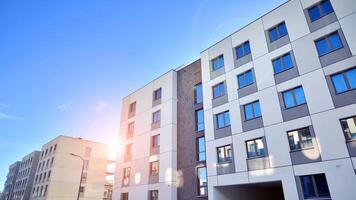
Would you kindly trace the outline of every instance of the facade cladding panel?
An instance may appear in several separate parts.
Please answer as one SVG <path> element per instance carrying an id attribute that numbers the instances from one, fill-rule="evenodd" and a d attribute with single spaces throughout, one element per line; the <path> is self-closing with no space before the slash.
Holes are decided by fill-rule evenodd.
<path id="1" fill-rule="evenodd" d="M 356 159 L 355 154 L 356 112 L 355 93 L 356 75 L 354 71 L 356 64 L 356 0 L 290 0 L 260 18 L 201 52 L 200 59 L 187 66 L 171 71 L 123 99 L 120 137 L 124 144 L 133 144 L 132 161 L 124 162 L 123 155 L 119 155 L 117 169 L 114 200 L 123 196 L 129 199 L 148 199 L 149 190 L 158 190 L 158 199 L 207 199 L 211 200 L 258 199 L 266 198 L 294 200 L 309 199 L 335 199 L 352 200 L 356 199 Z M 148 185 L 148 173 L 149 163 L 160 159 L 159 183 Z M 150 155 L 149 136 L 161 134 L 160 156 Z M 130 186 L 121 188 L 122 170 L 126 167 L 131 167 Z M 154 104 L 150 101 L 141 103 L 139 99 L 151 99 L 153 91 L 162 87 L 160 104 Z M 195 104 L 194 87 L 198 82 L 202 82 L 203 100 Z M 152 113 L 161 109 L 160 127 L 151 130 Z M 226 154 L 230 156 L 229 162 L 219 163 L 220 156 L 218 149 L 225 146 L 231 146 Z M 204 128 L 197 128 L 195 111 L 204 109 Z M 127 124 L 135 121 L 136 125 L 133 138 L 125 139 Z M 136 115 L 129 118 L 128 107 L 131 102 L 136 102 Z M 228 113 L 228 126 L 219 127 L 226 119 L 218 118 L 220 113 Z M 259 109 L 252 110 L 245 106 L 255 102 L 259 103 Z M 205 147 L 197 147 L 197 140 L 204 136 Z M 238 77 L 251 70 L 251 76 Z M 174 178 L 166 180 L 167 174 L 171 174 Z M 168 73 L 177 78 L 166 78 Z M 201 152 L 206 153 L 200 161 Z M 214 87 L 221 84 L 219 90 Z"/>

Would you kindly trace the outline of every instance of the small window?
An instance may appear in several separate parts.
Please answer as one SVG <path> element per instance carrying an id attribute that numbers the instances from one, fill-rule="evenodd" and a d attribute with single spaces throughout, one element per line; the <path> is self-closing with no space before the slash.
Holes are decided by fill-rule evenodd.
<path id="1" fill-rule="evenodd" d="M 81 181 L 82 183 L 86 183 L 87 181 L 87 174 L 88 176 L 87 172 L 83 172 L 81 177 Z"/>
<path id="2" fill-rule="evenodd" d="M 356 88 L 356 68 L 353 68 L 331 76 L 332 81 L 335 89 L 336 94 L 348 91 Z"/>
<path id="3" fill-rule="evenodd" d="M 197 161 L 205 161 L 206 159 L 206 152 L 205 141 L 205 137 L 199 137 L 197 140 Z"/>
<path id="4" fill-rule="evenodd" d="M 55 144 L 54 149 L 55 152 L 57 148 L 57 144 Z"/>
<path id="5" fill-rule="evenodd" d="M 158 175 L 159 173 L 159 161 L 153 161 L 155 162 L 150 162 L 150 175 Z"/>
<path id="6" fill-rule="evenodd" d="M 54 157 L 51 158 L 50 167 L 52 167 L 54 162 Z"/>
<path id="7" fill-rule="evenodd" d="M 259 101 L 255 101 L 255 102 L 244 105 L 245 119 L 246 121 L 249 120 L 257 118 L 262 116 L 261 114 L 260 105 Z"/>
<path id="8" fill-rule="evenodd" d="M 264 145 L 263 139 L 262 138 L 258 138 L 258 139 L 251 140 L 246 142 L 248 158 L 253 158 L 266 156 L 266 151 Z"/>
<path id="9" fill-rule="evenodd" d="M 129 193 L 121 193 L 120 200 L 129 200 Z"/>
<path id="10" fill-rule="evenodd" d="M 272 62 L 275 74 L 277 74 L 292 68 L 294 67 L 290 53 L 288 53 L 275 59 Z"/>
<path id="11" fill-rule="evenodd" d="M 338 49 L 343 48 L 343 44 L 342 43 L 338 32 L 336 31 L 315 41 L 316 46 L 319 56 L 323 56 L 334 51 Z"/>
<path id="12" fill-rule="evenodd" d="M 343 119 L 340 120 L 341 125 L 346 138 L 346 140 L 355 140 L 356 138 L 356 116 L 352 116 L 354 117 L 350 117 Z"/>
<path id="13" fill-rule="evenodd" d="M 323 1 L 322 1 L 308 9 L 308 12 L 311 22 L 313 22 L 333 12 L 335 12 L 334 11 L 331 4 L 329 0 L 325 0 Z"/>
<path id="14" fill-rule="evenodd" d="M 218 129 L 223 128 L 229 126 L 230 126 L 230 118 L 229 111 L 226 111 L 218 114 L 216 114 L 217 126 Z"/>
<path id="15" fill-rule="evenodd" d="M 89 168 L 89 160 L 84 160 L 84 164 L 83 162 L 84 166 L 83 169 L 86 170 L 90 169 Z"/>
<path id="16" fill-rule="evenodd" d="M 131 138 L 133 136 L 134 132 L 134 126 L 135 124 L 136 123 L 132 122 L 128 124 L 127 129 L 127 138 Z"/>
<path id="17" fill-rule="evenodd" d="M 201 196 L 206 196 L 208 191 L 207 184 L 207 171 L 206 167 L 199 167 L 198 169 L 197 167 L 198 183 L 198 195 Z"/>
<path id="18" fill-rule="evenodd" d="M 46 185 L 44 191 L 44 196 L 46 196 L 47 195 L 48 185 Z"/>
<path id="19" fill-rule="evenodd" d="M 79 192 L 81 198 L 82 197 L 84 196 L 85 188 L 86 187 L 82 186 L 79 188 Z"/>
<path id="20" fill-rule="evenodd" d="M 236 54 L 236 58 L 239 59 L 245 56 L 250 54 L 251 53 L 249 41 L 246 41 L 246 42 L 240 45 L 235 48 Z"/>
<path id="21" fill-rule="evenodd" d="M 202 84 L 200 83 L 196 85 L 195 84 L 194 90 L 195 104 L 198 104 L 203 102 L 203 97 Z"/>
<path id="22" fill-rule="evenodd" d="M 303 192 L 304 199 L 330 197 L 330 194 L 325 174 L 315 174 L 317 175 L 313 175 L 301 176 L 300 179 L 301 183 Z"/>
<path id="23" fill-rule="evenodd" d="M 220 147 L 217 148 L 218 158 L 218 163 L 220 164 L 227 163 L 232 161 L 232 152 L 231 145 L 228 145 Z"/>
<path id="24" fill-rule="evenodd" d="M 254 80 L 252 70 L 249 70 L 245 72 L 239 75 L 238 74 L 238 79 L 239 89 L 243 88 L 254 83 Z"/>
<path id="25" fill-rule="evenodd" d="M 155 123 L 159 123 L 161 118 L 161 114 L 160 111 L 157 111 L 153 113 L 152 116 L 152 123 L 154 124 Z"/>
<path id="26" fill-rule="evenodd" d="M 155 101 L 161 99 L 162 91 L 162 90 L 160 87 L 159 89 L 155 90 L 153 94 L 153 100 Z"/>
<path id="27" fill-rule="evenodd" d="M 288 139 L 290 147 L 290 150 L 297 150 L 309 148 L 313 147 L 312 138 L 310 131 L 308 127 L 300 129 L 297 130 L 287 132 L 288 135 Z"/>
<path id="28" fill-rule="evenodd" d="M 213 98 L 217 98 L 225 95 L 225 89 L 224 82 L 222 82 L 218 84 L 213 86 Z"/>
<path id="29" fill-rule="evenodd" d="M 224 57 L 225 56 L 221 55 L 219 56 L 216 58 L 215 58 L 211 61 L 212 65 L 212 71 L 215 71 L 223 67 L 224 67 Z"/>
<path id="30" fill-rule="evenodd" d="M 281 23 L 276 26 L 272 28 L 267 32 L 269 32 L 269 36 L 270 40 L 271 43 L 287 35 L 288 35 L 287 28 L 285 22 L 283 22 Z"/>
<path id="31" fill-rule="evenodd" d="M 130 175 L 131 168 L 129 167 L 127 167 L 123 169 L 123 184 L 124 186 L 128 186 L 129 185 Z"/>
<path id="32" fill-rule="evenodd" d="M 196 110 L 195 113 L 195 118 L 196 126 L 195 124 L 196 131 L 203 131 L 204 129 L 204 113 L 203 109 L 199 109 L 201 110 Z"/>
<path id="33" fill-rule="evenodd" d="M 300 105 L 305 104 L 306 102 L 303 90 L 301 86 L 284 92 L 282 92 L 282 94 L 284 102 L 285 108 L 291 108 Z"/>
<path id="34" fill-rule="evenodd" d="M 159 198 L 158 199 L 159 194 L 158 190 L 153 190 L 149 191 L 149 200 L 158 200 Z"/>
<path id="35" fill-rule="evenodd" d="M 130 104 L 129 107 L 129 113 L 135 113 L 136 109 L 136 102 L 134 102 Z"/>
<path id="36" fill-rule="evenodd" d="M 151 141 L 152 139 L 151 143 L 151 147 L 154 148 L 158 148 L 160 145 L 160 134 L 159 134 L 152 136 Z"/>

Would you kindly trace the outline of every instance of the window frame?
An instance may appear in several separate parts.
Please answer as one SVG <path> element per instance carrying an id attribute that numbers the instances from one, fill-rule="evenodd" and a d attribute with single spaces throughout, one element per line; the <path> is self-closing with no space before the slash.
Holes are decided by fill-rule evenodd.
<path id="1" fill-rule="evenodd" d="M 129 109 L 129 113 L 135 113 L 136 111 L 136 101 L 135 101 L 131 103 L 130 102 Z"/>
<path id="2" fill-rule="evenodd" d="M 215 114 L 216 120 L 216 129 L 220 129 L 225 128 L 231 126 L 231 124 L 229 110 L 225 111 Z M 221 127 L 219 127 L 219 117 L 217 116 L 222 115 L 223 117 L 223 126 Z M 226 115 L 227 113 L 229 118 L 229 123 L 227 124 L 225 119 Z"/>
<path id="3" fill-rule="evenodd" d="M 247 158 L 248 160 L 253 159 L 265 157 L 268 155 L 267 150 L 267 148 L 264 137 L 258 137 L 260 138 L 256 138 L 248 140 L 245 141 L 246 150 L 247 154 Z M 249 151 L 248 143 L 251 142 L 253 142 L 255 148 L 255 152 L 257 152 L 258 152 L 257 149 L 259 148 L 256 148 L 258 143 L 257 144 L 257 140 L 261 140 L 261 141 L 263 145 L 264 155 L 257 155 L 257 153 L 256 154 L 256 156 L 250 156 Z"/>
<path id="4" fill-rule="evenodd" d="M 333 7 L 330 1 L 328 0 L 323 0 L 319 2 L 317 2 L 317 3 L 313 5 L 308 8 L 307 7 L 307 12 L 311 23 L 315 22 L 315 21 L 319 20 L 324 17 L 330 14 L 335 12 Z M 321 5 L 326 2 L 330 2 L 329 3 L 331 7 L 332 11 L 328 13 L 324 13 L 324 12 Z M 319 10 L 320 17 L 316 19 L 313 20 L 310 13 L 311 10 L 315 8 L 317 8 L 318 12 Z"/>
<path id="5" fill-rule="evenodd" d="M 238 85 L 238 89 L 241 89 L 254 84 L 255 82 L 254 74 L 252 68 L 250 69 L 245 71 L 237 75 Z M 249 74 L 251 74 L 252 82 L 250 83 L 246 83 L 246 78 L 247 74 L 251 73 Z M 240 78 L 242 77 L 244 82 L 243 86 L 240 85 Z"/>
<path id="6" fill-rule="evenodd" d="M 304 199 L 327 198 L 331 198 L 330 191 L 328 184 L 327 179 L 325 175 L 326 174 L 320 173 L 322 174 L 315 174 L 299 176 L 300 181 L 301 185 L 302 194 Z M 319 175 L 323 175 L 325 179 L 327 188 L 328 190 L 329 196 L 320 196 L 320 193 L 317 185 L 316 176 L 321 176 Z M 314 193 L 314 196 L 312 197 L 306 197 L 305 195 L 305 191 L 303 179 L 304 178 L 306 177 L 309 177 L 311 179 Z"/>
<path id="7" fill-rule="evenodd" d="M 160 134 L 156 134 L 156 135 L 151 136 L 151 148 L 159 148 L 160 146 Z"/>
<path id="8" fill-rule="evenodd" d="M 157 190 L 149 190 L 149 200 L 158 200 L 159 198 L 159 191 Z M 152 195 L 155 194 L 156 194 L 156 196 Z"/>
<path id="9" fill-rule="evenodd" d="M 217 151 L 217 164 L 219 164 L 232 163 L 233 161 L 233 153 L 232 144 L 228 144 L 226 145 L 217 147 L 216 149 Z M 219 159 L 219 149 L 222 149 L 223 155 L 223 160 Z M 229 151 L 230 151 L 230 157 L 227 157 L 228 153 L 226 152 Z M 227 147 L 230 147 L 230 149 L 228 150 Z"/>
<path id="10" fill-rule="evenodd" d="M 341 121 L 346 120 L 347 120 L 352 118 L 354 121 L 355 126 L 356 124 L 356 115 L 351 116 L 347 117 L 346 117 L 339 120 L 340 122 L 341 127 L 344 134 L 345 138 L 347 142 L 354 141 L 356 141 L 356 133 L 352 134 L 351 132 L 349 133 L 345 132 L 344 125 L 343 127 L 343 122 Z M 354 135 L 355 135 L 355 137 L 351 136 Z M 349 129 L 349 126 L 348 127 Z"/>
<path id="11" fill-rule="evenodd" d="M 289 35 L 287 27 L 285 21 L 283 21 L 274 26 L 269 29 L 268 30 L 269 42 L 272 43 L 288 35 Z M 284 24 L 286 31 L 286 35 L 281 35 L 280 31 L 280 27 L 283 23 Z M 272 40 L 271 33 L 273 29 L 274 31 L 275 29 L 277 38 L 274 40 Z"/>
<path id="12" fill-rule="evenodd" d="M 198 132 L 203 131 L 205 130 L 204 117 L 204 110 L 202 107 L 201 109 L 195 110 L 195 131 Z M 203 113 L 202 114 L 202 118 L 201 120 L 203 121 L 199 122 L 198 118 L 199 120 L 199 112 Z M 199 129 L 199 128 L 202 124 L 202 129 Z"/>
<path id="13" fill-rule="evenodd" d="M 224 56 L 225 55 L 221 54 L 216 57 L 212 59 L 211 60 L 211 69 L 213 72 L 218 70 L 224 67 L 225 65 L 224 60 Z M 218 59 L 222 59 L 222 65 L 220 66 L 214 67 L 214 62 L 220 60 Z"/>
<path id="14" fill-rule="evenodd" d="M 206 196 L 209 194 L 201 194 L 201 189 L 205 189 L 207 192 L 208 188 L 208 183 L 207 170 L 206 166 L 201 166 L 197 167 L 197 192 L 198 196 Z M 201 179 L 199 171 L 200 173 L 200 169 L 205 169 L 205 177 L 206 181 L 205 183 L 207 184 L 203 185 L 205 184 L 201 185 L 200 183 L 202 182 L 200 181 Z"/>
<path id="15" fill-rule="evenodd" d="M 212 93 L 213 99 L 217 99 L 218 98 L 226 95 L 225 81 L 223 81 L 221 82 L 216 84 L 212 86 Z M 218 96 L 215 96 L 214 92 L 214 88 L 218 88 Z M 222 87 L 225 89 L 221 90 L 221 88 Z M 223 94 L 222 92 L 223 90 Z"/>
<path id="16" fill-rule="evenodd" d="M 124 169 L 123 167 L 123 171 L 122 182 L 123 186 L 128 186 L 130 184 L 131 168 L 132 167 L 125 167 Z M 127 180 L 127 184 L 125 184 L 125 180 Z"/>
<path id="17" fill-rule="evenodd" d="M 238 60 L 244 58 L 246 56 L 251 54 L 251 47 L 248 39 L 247 41 L 246 41 L 239 45 L 235 47 L 235 52 L 236 60 Z M 240 58 L 238 54 L 238 49 L 240 49 L 241 47 L 243 55 Z M 248 45 L 248 52 L 245 46 L 246 45 Z"/>
<path id="18" fill-rule="evenodd" d="M 159 160 L 155 161 L 153 161 L 149 163 L 149 174 L 150 176 L 154 176 L 159 175 Z"/>
<path id="19" fill-rule="evenodd" d="M 201 137 L 196 138 L 196 150 L 197 154 L 196 161 L 199 162 L 206 161 L 206 149 L 205 136 L 201 136 Z M 200 148 L 200 141 L 202 140 L 204 147 L 204 148 L 202 151 Z M 204 155 L 202 159 L 201 160 L 201 156 L 199 155 L 203 154 Z"/>
<path id="20" fill-rule="evenodd" d="M 158 110 L 152 113 L 152 124 L 160 123 L 161 119 L 161 112 L 162 111 Z M 155 121 L 155 115 L 158 115 L 158 121 Z"/>
<path id="21" fill-rule="evenodd" d="M 344 45 L 338 30 L 337 30 L 323 36 L 319 38 L 314 41 L 318 54 L 319 57 L 322 57 L 327 55 L 331 53 L 340 49 L 344 48 Z M 334 35 L 335 33 L 338 37 L 340 41 L 341 46 L 337 48 L 333 49 L 329 38 L 333 35 Z M 326 42 L 327 52 L 321 55 L 319 50 L 318 47 L 318 42 L 319 42 L 323 40 L 327 41 Z M 330 50 L 331 49 L 333 50 Z"/>
<path id="22" fill-rule="evenodd" d="M 356 67 L 353 67 L 346 69 L 331 75 L 330 76 L 331 81 L 334 89 L 334 91 L 336 95 L 351 91 L 356 89 L 356 86 L 355 88 L 351 88 L 350 83 L 350 81 L 347 75 L 347 72 L 354 70 L 356 70 Z M 337 92 L 336 86 L 333 78 L 334 77 L 338 75 L 342 75 L 344 81 L 347 89 L 346 90 L 341 92 Z"/>
<path id="23" fill-rule="evenodd" d="M 194 103 L 197 104 L 203 103 L 203 91 L 202 84 L 201 82 L 197 84 L 194 87 Z M 200 93 L 202 94 L 199 94 Z"/>
<path id="24" fill-rule="evenodd" d="M 304 90 L 302 86 L 302 85 L 295 87 L 281 92 L 282 97 L 284 106 L 285 111 L 286 110 L 297 107 L 303 105 L 307 104 L 307 102 L 305 96 Z M 301 88 L 303 93 L 304 101 L 303 103 L 299 104 L 298 105 L 297 100 L 295 90 L 299 88 Z M 292 98 L 294 104 L 293 106 L 287 107 L 284 94 L 288 93 L 286 92 L 291 92 L 292 96 L 293 100 Z"/>
<path id="25" fill-rule="evenodd" d="M 153 91 L 153 101 L 156 101 L 161 99 L 162 97 L 162 88 L 161 87 Z"/>
<path id="26" fill-rule="evenodd" d="M 263 117 L 262 116 L 262 113 L 260 104 L 259 100 L 257 100 L 250 103 L 246 103 L 248 104 L 243 105 L 244 113 L 245 121 L 248 121 L 253 120 L 259 118 Z M 249 119 L 247 119 L 246 112 L 246 106 L 248 106 L 251 105 L 252 113 L 253 117 Z M 259 104 L 260 115 L 258 116 L 256 116 L 255 111 L 254 104 L 257 103 Z"/>
<path id="27" fill-rule="evenodd" d="M 288 131 L 287 132 L 287 137 L 289 145 L 290 151 L 290 152 L 306 150 L 306 149 L 310 149 L 314 148 L 313 139 L 313 135 L 311 134 L 311 130 L 309 126 L 305 127 L 304 127 Z M 300 142 L 303 142 L 307 140 L 302 140 L 301 133 L 299 132 L 304 130 L 308 130 L 310 138 L 310 139 L 312 146 L 306 147 L 301 147 L 303 146 L 299 144 L 299 148 L 292 149 L 292 144 L 291 144 L 289 139 L 290 135 L 288 134 L 295 132 L 297 133 L 297 136 Z"/>
<path id="28" fill-rule="evenodd" d="M 294 64 L 291 52 L 286 52 L 288 53 L 282 54 L 282 55 L 277 57 L 273 59 L 272 60 L 272 64 L 274 72 L 274 75 L 280 74 L 284 72 L 294 68 L 295 66 L 295 62 Z M 292 67 L 287 68 L 285 65 L 285 59 L 284 59 L 288 54 L 291 60 L 292 66 Z M 274 62 L 278 60 L 280 60 L 281 64 L 281 68 L 282 70 L 278 72 L 276 70 L 276 66 L 275 68 Z"/>

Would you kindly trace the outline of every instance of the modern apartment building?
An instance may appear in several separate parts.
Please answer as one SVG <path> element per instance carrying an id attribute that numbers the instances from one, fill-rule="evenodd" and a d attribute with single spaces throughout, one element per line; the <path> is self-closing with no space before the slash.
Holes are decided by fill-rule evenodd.
<path id="1" fill-rule="evenodd" d="M 6 180 L 4 186 L 4 190 L 2 193 L 2 199 L 0 200 L 9 200 L 13 198 L 13 193 L 14 187 L 16 180 L 16 178 L 18 171 L 20 163 L 21 162 L 17 161 L 16 162 L 10 165 L 9 167 L 9 171 L 6 177 Z"/>
<path id="2" fill-rule="evenodd" d="M 112 194 L 110 184 L 106 179 L 108 172 L 107 166 L 113 162 L 108 159 L 109 151 L 107 145 L 79 138 L 70 137 L 61 135 L 57 137 L 43 146 L 39 158 L 39 163 L 37 168 L 31 193 L 31 200 L 60 200 L 71 200 L 76 199 L 79 193 L 80 199 L 95 199 L 99 200 L 106 199 L 110 199 L 108 195 Z"/>
<path id="3" fill-rule="evenodd" d="M 120 200 L 193 199 L 228 200 L 241 199 L 247 200 L 262 199 L 286 199 L 291 200 L 316 199 L 355 200 L 356 196 L 355 188 L 356 180 L 356 74 L 356 0 L 290 0 L 263 16 L 203 51 L 199 60 L 189 65 L 168 72 L 123 99 L 121 119 L 120 140 L 124 147 L 124 154 L 118 155 L 114 199 Z"/>
<path id="4" fill-rule="evenodd" d="M 16 179 L 12 193 L 13 193 L 12 200 L 28 200 L 30 197 L 34 179 L 37 167 L 39 160 L 40 152 L 38 151 L 33 151 L 33 152 L 29 154 L 22 158 L 22 160 L 19 165 L 18 173 L 17 174 Z"/>

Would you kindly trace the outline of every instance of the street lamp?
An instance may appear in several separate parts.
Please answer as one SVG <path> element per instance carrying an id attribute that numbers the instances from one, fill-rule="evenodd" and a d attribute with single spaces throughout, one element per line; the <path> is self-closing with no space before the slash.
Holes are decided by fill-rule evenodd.
<path id="1" fill-rule="evenodd" d="M 80 190 L 81 186 L 82 178 L 84 167 L 84 160 L 81 156 L 71 153 L 69 154 L 72 156 L 77 157 L 81 159 L 82 161 L 82 167 L 81 174 L 80 178 L 78 191 L 77 200 L 79 200 L 80 194 Z"/>

